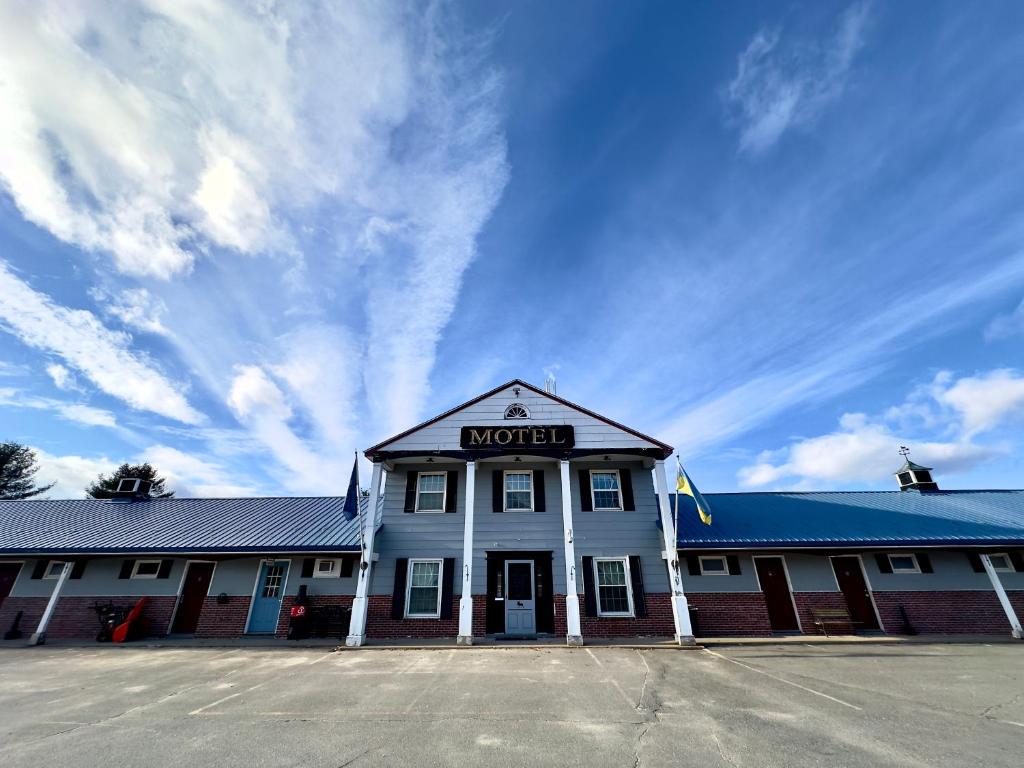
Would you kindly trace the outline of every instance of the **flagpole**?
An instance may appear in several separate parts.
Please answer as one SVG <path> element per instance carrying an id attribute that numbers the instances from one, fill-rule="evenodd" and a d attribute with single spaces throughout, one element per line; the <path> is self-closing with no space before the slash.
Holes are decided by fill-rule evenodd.
<path id="1" fill-rule="evenodd" d="M 358 467 L 358 451 L 354 451 L 355 460 L 356 490 L 357 497 L 356 502 L 357 513 L 359 518 L 359 522 L 360 560 L 360 566 L 365 559 L 365 554 L 364 533 L 363 529 L 364 525 L 362 512 L 361 495 L 361 490 L 359 482 Z"/>

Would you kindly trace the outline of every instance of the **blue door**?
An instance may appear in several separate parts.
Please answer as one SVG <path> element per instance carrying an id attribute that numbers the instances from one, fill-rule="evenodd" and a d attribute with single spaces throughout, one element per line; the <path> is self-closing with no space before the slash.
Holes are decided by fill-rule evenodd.
<path id="1" fill-rule="evenodd" d="M 260 570 L 258 583 L 251 612 L 248 629 L 248 633 L 274 633 L 277 627 L 282 597 L 288 570 L 288 561 L 276 561 L 272 563 L 263 563 Z"/>

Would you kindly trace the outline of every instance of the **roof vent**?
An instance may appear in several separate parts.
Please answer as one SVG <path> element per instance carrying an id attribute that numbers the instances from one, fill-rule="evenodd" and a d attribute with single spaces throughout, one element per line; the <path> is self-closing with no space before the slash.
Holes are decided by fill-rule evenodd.
<path id="1" fill-rule="evenodd" d="M 932 477 L 932 468 L 921 466 L 909 460 L 910 448 L 901 445 L 899 453 L 905 458 L 905 463 L 895 474 L 901 491 L 911 490 L 926 491 L 938 491 L 939 487 Z"/>
<path id="2" fill-rule="evenodd" d="M 141 499 L 148 499 L 152 483 L 151 481 L 137 478 L 121 478 L 111 498 L 115 501 L 131 501 Z"/>

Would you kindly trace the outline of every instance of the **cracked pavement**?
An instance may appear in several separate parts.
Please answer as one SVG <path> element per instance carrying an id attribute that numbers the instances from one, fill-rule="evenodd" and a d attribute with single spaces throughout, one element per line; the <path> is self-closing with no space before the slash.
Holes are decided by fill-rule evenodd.
<path id="1" fill-rule="evenodd" d="M 1024 760 L 1024 645 L 878 645 L 828 646 L 809 644 L 729 647 L 708 651 L 534 648 L 329 651 L 325 649 L 250 648 L 44 647 L 0 650 L 0 766 L 101 766 L 369 766 L 373 765 L 730 766 L 1020 766 Z"/>

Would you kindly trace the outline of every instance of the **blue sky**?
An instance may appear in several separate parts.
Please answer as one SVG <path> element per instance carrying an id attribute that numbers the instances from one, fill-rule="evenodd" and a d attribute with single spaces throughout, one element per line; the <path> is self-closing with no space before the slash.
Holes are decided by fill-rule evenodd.
<path id="1" fill-rule="evenodd" d="M 1024 9 L 1017 3 L 759 3 L 736 7 L 710 3 L 517 3 L 512 6 L 367 3 L 197 7 L 155 0 L 124 5 L 6 4 L 0 11 L 0 360 L 0 437 L 32 444 L 59 495 L 75 496 L 91 477 L 125 460 L 151 459 L 185 495 L 343 493 L 353 452 L 513 377 L 537 382 L 554 371 L 561 395 L 671 442 L 703 491 L 892 487 L 900 443 L 912 446 L 915 460 L 934 465 L 943 487 L 1024 487 Z"/>

